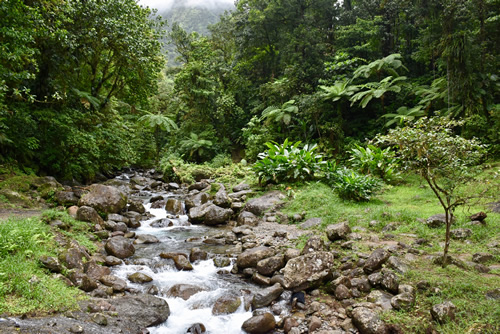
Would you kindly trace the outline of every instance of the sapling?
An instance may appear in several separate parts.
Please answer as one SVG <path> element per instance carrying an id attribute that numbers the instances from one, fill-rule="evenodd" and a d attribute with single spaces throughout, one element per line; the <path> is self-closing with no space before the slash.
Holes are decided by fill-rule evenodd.
<path id="1" fill-rule="evenodd" d="M 480 171 L 478 165 L 484 153 L 484 146 L 474 139 L 466 139 L 454 134 L 452 130 L 455 126 L 459 126 L 463 123 L 442 117 L 424 117 L 403 127 L 391 129 L 387 135 L 378 137 L 378 141 L 395 145 L 403 167 L 420 175 L 427 183 L 439 201 L 445 212 L 446 232 L 442 263 L 444 268 L 448 263 L 448 251 L 450 243 L 450 232 L 454 211 L 458 206 L 463 205 L 476 194 L 466 194 L 460 191 L 461 187 L 474 180 Z"/>

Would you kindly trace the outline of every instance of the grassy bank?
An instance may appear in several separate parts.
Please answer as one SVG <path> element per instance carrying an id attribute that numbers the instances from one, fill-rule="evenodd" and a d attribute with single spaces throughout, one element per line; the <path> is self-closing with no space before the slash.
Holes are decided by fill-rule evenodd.
<path id="1" fill-rule="evenodd" d="M 497 183 L 489 194 L 468 206 L 461 207 L 456 210 L 456 220 L 452 228 L 470 228 L 474 234 L 465 241 L 452 240 L 450 247 L 450 255 L 464 263 L 464 269 L 451 264 L 445 268 L 432 263 L 432 256 L 441 254 L 444 245 L 445 227 L 429 228 L 421 221 L 432 215 L 444 212 L 430 188 L 414 176 L 405 176 L 403 184 L 386 188 L 383 192 L 368 202 L 354 202 L 341 200 L 328 186 L 318 182 L 312 182 L 300 185 L 294 185 L 288 192 L 294 194 L 282 211 L 290 216 L 297 213 L 306 213 L 306 219 L 316 217 L 322 218 L 322 223 L 316 228 L 320 233 L 329 225 L 347 220 L 352 229 L 363 236 L 363 241 L 356 242 L 355 247 L 361 252 L 369 252 L 373 245 L 372 240 L 402 242 L 418 250 L 419 254 L 411 265 L 411 269 L 401 280 L 414 286 L 419 282 L 428 282 L 428 288 L 418 292 L 416 304 L 411 311 L 392 311 L 384 314 L 385 321 L 401 325 L 405 333 L 425 333 L 430 326 L 440 333 L 497 333 L 500 325 L 500 301 L 486 298 L 486 292 L 500 288 L 500 269 L 494 269 L 487 273 L 481 273 L 465 262 L 471 261 L 472 254 L 479 252 L 487 252 L 494 255 L 494 259 L 485 265 L 500 264 L 500 253 L 498 247 L 491 247 L 496 243 L 500 243 L 500 214 L 490 212 L 488 203 L 495 201 L 499 183 L 495 176 L 496 168 L 488 168 L 478 179 L 476 183 L 470 185 L 464 191 L 478 192 L 491 184 L 484 182 L 485 178 Z M 432 322 L 429 311 L 431 306 L 448 300 L 457 306 L 457 320 L 443 325 Z M 471 226 L 469 216 L 481 210 L 489 213 L 485 224 Z M 428 242 L 414 245 L 414 241 L 423 237 Z M 383 227 L 389 225 L 393 227 L 383 232 Z M 300 240 L 299 248 L 306 240 Z M 342 250 L 347 254 L 351 250 Z"/>
<path id="2" fill-rule="evenodd" d="M 76 221 L 64 213 L 51 210 L 45 212 L 43 216 L 23 219 L 10 219 L 0 222 L 0 314 L 7 314 L 14 315 L 25 314 L 40 315 L 70 310 L 76 308 L 78 299 L 84 297 L 84 293 L 73 287 L 69 287 L 61 280 L 40 265 L 39 259 L 42 255 L 57 257 L 60 246 L 56 239 L 74 239 L 91 250 L 95 247 L 86 236 L 88 227 L 86 223 Z M 55 231 L 47 222 L 56 218 L 64 222 L 69 229 L 65 231 L 59 230 Z"/>

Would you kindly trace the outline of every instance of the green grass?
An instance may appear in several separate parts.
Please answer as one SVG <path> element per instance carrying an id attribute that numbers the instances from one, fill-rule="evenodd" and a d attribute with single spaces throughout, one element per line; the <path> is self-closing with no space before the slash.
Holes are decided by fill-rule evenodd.
<path id="1" fill-rule="evenodd" d="M 322 218 L 322 223 L 317 229 L 320 234 L 328 225 L 344 221 L 348 221 L 351 228 L 357 226 L 365 228 L 366 232 L 360 232 L 367 239 L 375 233 L 381 239 L 388 233 L 395 236 L 394 240 L 412 244 L 415 237 L 428 239 L 431 245 L 413 246 L 425 254 L 442 254 L 445 232 L 445 227 L 433 229 L 419 221 L 435 214 L 444 212 L 437 199 L 428 186 L 413 175 L 406 175 L 403 184 L 389 187 L 368 202 L 355 202 L 342 200 L 325 184 L 317 182 L 291 186 L 295 195 L 294 199 L 290 199 L 282 211 L 290 216 L 296 213 L 306 212 L 306 219 L 316 217 Z M 440 333 L 496 333 L 500 331 L 500 302 L 486 299 L 485 292 L 500 287 L 500 271 L 496 270 L 484 275 L 471 268 L 461 269 L 451 264 L 444 269 L 419 256 L 419 260 L 411 265 L 412 269 L 402 280 L 415 286 L 418 281 L 424 280 L 441 291 L 437 294 L 429 292 L 418 292 L 416 306 L 410 311 L 388 312 L 384 314 L 384 319 L 389 322 L 399 324 L 405 333 L 425 333 L 426 328 L 430 325 Z M 449 255 L 471 262 L 471 255 L 477 252 L 487 252 L 494 255 L 493 263 L 500 263 L 500 252 L 493 250 L 488 246 L 492 241 L 500 239 L 500 214 L 490 212 L 486 204 L 499 199 L 495 197 L 500 185 L 494 165 L 482 173 L 475 183 L 469 185 L 461 190 L 467 193 L 477 193 L 489 186 L 492 190 L 481 199 L 455 210 L 456 221 L 451 228 L 470 228 L 474 234 L 466 241 L 451 240 Z M 442 325 L 433 322 L 430 315 L 430 306 L 450 299 L 457 307 L 457 321 Z M 469 225 L 469 216 L 480 211 L 488 212 L 487 225 Z M 382 226 L 392 222 L 398 222 L 396 231 L 382 232 Z M 367 251 L 361 241 L 357 244 L 360 251 Z M 380 223 L 372 228 L 369 223 L 374 219 Z M 298 240 L 299 246 L 305 244 L 308 238 Z M 350 251 L 342 250 L 345 256 Z M 489 184 L 484 180 L 489 179 Z"/>
<path id="2" fill-rule="evenodd" d="M 43 255 L 57 257 L 58 246 L 54 239 L 53 231 L 43 218 L 28 218 L 26 219 L 10 219 L 6 221 L 0 221 L 0 314 L 5 313 L 14 315 L 30 313 L 34 313 L 38 315 L 69 310 L 76 308 L 78 299 L 84 297 L 83 293 L 75 288 L 67 287 L 63 281 L 52 276 L 50 272 L 40 266 L 38 259 Z M 95 250 L 95 246 L 85 237 L 85 227 L 74 221 L 70 221 L 64 214 L 59 215 L 54 211 L 49 211 L 44 217 L 56 216 L 71 223 L 71 228 L 69 232 L 62 232 L 69 237 L 77 239 L 82 245 Z"/>

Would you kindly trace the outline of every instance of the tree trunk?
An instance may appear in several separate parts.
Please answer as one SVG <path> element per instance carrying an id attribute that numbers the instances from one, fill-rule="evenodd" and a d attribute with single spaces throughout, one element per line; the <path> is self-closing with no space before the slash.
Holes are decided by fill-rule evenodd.
<path id="1" fill-rule="evenodd" d="M 446 227 L 445 240 L 445 244 L 443 254 L 442 267 L 445 268 L 448 264 L 448 252 L 450 241 L 450 232 L 451 226 L 453 219 L 453 215 L 450 209 L 449 208 L 445 208 L 445 217 Z"/>

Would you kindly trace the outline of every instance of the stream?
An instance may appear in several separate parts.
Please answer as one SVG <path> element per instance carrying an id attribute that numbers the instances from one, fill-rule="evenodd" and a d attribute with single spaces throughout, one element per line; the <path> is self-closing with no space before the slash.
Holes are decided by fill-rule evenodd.
<path id="1" fill-rule="evenodd" d="M 137 235 L 146 234 L 153 235 L 159 239 L 159 243 L 136 245 L 136 254 L 123 264 L 113 269 L 113 274 L 125 280 L 131 273 L 140 272 L 154 278 L 151 282 L 143 284 L 129 283 L 131 287 L 143 292 L 147 292 L 157 288 L 158 296 L 165 299 L 169 305 L 171 314 L 166 322 L 156 327 L 148 328 L 151 334 L 167 334 L 186 333 L 193 324 L 200 323 L 204 325 L 207 333 L 217 333 L 234 334 L 245 333 L 241 328 L 242 323 L 252 316 L 252 312 L 245 309 L 244 295 L 249 296 L 262 288 L 230 273 L 232 267 L 236 259 L 225 254 L 233 245 L 219 245 L 207 244 L 203 242 L 204 238 L 231 231 L 229 227 L 209 227 L 202 225 L 193 225 L 189 223 L 187 215 L 181 215 L 173 216 L 164 209 L 151 208 L 150 200 L 153 196 L 162 195 L 164 199 L 173 198 L 180 199 L 184 205 L 183 196 L 170 192 L 155 192 L 141 191 L 136 198 L 142 200 L 147 211 L 153 217 L 141 222 L 141 226 L 135 230 Z M 161 258 L 159 253 L 185 253 L 189 258 L 190 250 L 195 247 L 208 252 L 208 259 L 192 262 L 193 270 L 189 271 L 178 271 L 172 261 Z M 212 315 L 212 309 L 214 304 L 221 296 L 239 294 L 242 301 L 241 305 L 235 313 L 220 315 Z M 176 297 L 168 297 L 166 291 L 176 284 L 187 284 L 194 285 L 203 289 L 186 300 Z M 151 223 L 168 217 L 174 225 L 167 227 L 151 227 Z M 217 267 L 214 263 L 214 257 L 223 257 L 230 260 L 230 264 L 224 267 Z"/>

